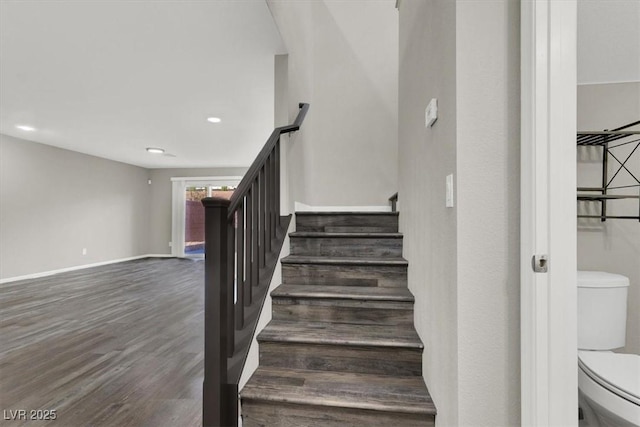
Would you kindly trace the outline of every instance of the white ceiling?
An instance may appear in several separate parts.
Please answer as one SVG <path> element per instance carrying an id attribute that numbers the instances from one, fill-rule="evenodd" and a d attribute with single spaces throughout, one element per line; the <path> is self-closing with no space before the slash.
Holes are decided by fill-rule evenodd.
<path id="1" fill-rule="evenodd" d="M 578 0 L 578 37 L 577 41 L 578 53 L 578 84 L 640 81 L 640 0 Z"/>
<path id="2" fill-rule="evenodd" d="M 248 166 L 273 130 L 273 59 L 275 54 L 284 53 L 284 46 L 264 0 L 134 1 L 8 1 L 0 2 L 0 133 L 145 167 L 203 167 Z M 150 146 L 163 148 L 173 156 L 151 155 L 144 150 Z M 38 131 L 26 132 L 14 127 L 21 124 L 34 126 Z M 210 124 L 205 119 L 211 115 L 223 118 L 220 124 Z"/>
<path id="3" fill-rule="evenodd" d="M 213 167 L 249 165 L 273 128 L 273 55 L 286 51 L 264 0 L 156 0 L 134 1 L 108 0 L 42 0 L 16 1 L 0 0 L 0 133 L 146 167 Z M 578 83 L 640 81 L 640 0 L 579 0 L 578 5 Z M 171 155 L 159 156 L 146 153 L 145 147 L 162 147 Z M 37 132 L 26 132 L 15 128 L 20 124 L 35 126 Z M 208 116 L 222 117 L 222 123 L 214 125 L 205 121 Z"/>

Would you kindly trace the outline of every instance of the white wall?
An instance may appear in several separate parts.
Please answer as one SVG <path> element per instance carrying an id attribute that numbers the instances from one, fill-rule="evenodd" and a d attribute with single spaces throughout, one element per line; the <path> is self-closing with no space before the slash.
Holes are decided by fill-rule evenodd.
<path id="1" fill-rule="evenodd" d="M 242 176 L 247 168 L 165 169 L 146 169 L 15 138 L 0 134 L 0 279 L 2 279 L 148 254 L 170 254 L 172 202 L 172 190 L 171 177 L 208 176 Z M 87 248 L 87 255 L 82 255 L 82 248 Z"/>
<path id="2" fill-rule="evenodd" d="M 631 82 L 640 80 L 640 1 L 634 0 L 584 0 L 577 2 L 577 22 L 578 28 L 577 37 L 577 79 L 579 84 L 596 83 Z"/>
<path id="3" fill-rule="evenodd" d="M 416 299 L 415 312 L 415 326 L 425 346 L 423 357 L 424 377 L 438 410 L 437 424 L 443 426 L 458 425 L 458 390 L 457 265 L 456 210 L 445 208 L 445 175 L 456 172 L 456 85 L 455 2 L 447 0 L 423 2 L 403 1 L 400 10 L 399 127 L 399 172 L 400 231 L 404 233 L 403 255 L 409 262 L 409 286 Z M 426 129 L 424 123 L 424 108 L 431 97 L 438 99 L 439 119 L 431 129 Z"/>
<path id="4" fill-rule="evenodd" d="M 171 254 L 171 248 L 168 243 L 171 241 L 172 225 L 172 177 L 202 177 L 225 176 L 243 176 L 248 168 L 192 168 L 188 169 L 151 169 L 149 173 L 152 183 L 150 186 L 150 213 L 148 228 L 149 226 L 149 253 L 154 254 Z"/>
<path id="5" fill-rule="evenodd" d="M 301 132 L 285 145 L 289 175 L 290 207 L 296 201 L 312 205 L 386 205 L 388 197 L 397 190 L 397 90 L 398 22 L 393 0 L 377 1 L 356 0 L 345 2 L 326 1 L 300 2 L 268 0 L 268 4 L 287 47 L 289 73 L 288 95 L 291 119 L 297 114 L 298 102 L 308 102 L 311 106 Z"/>
<path id="6" fill-rule="evenodd" d="M 416 297 L 416 327 L 425 344 L 424 375 L 438 409 L 437 426 L 511 426 L 520 424 L 519 249 L 519 3 L 507 0 L 487 2 L 435 0 L 430 2 L 403 1 L 400 8 L 399 185 L 401 231 L 405 234 L 404 256 L 409 260 L 409 287 Z M 430 98 L 438 98 L 439 119 L 431 129 L 424 128 L 424 109 Z M 455 174 L 455 208 L 445 208 L 445 175 Z"/>
<path id="7" fill-rule="evenodd" d="M 484 2 L 462 0 L 457 2 L 456 40 L 457 64 L 457 152 L 458 326 L 459 425 L 474 426 L 512 426 L 520 424 L 520 256 L 519 252 L 520 194 L 520 15 L 519 2 L 508 0 Z"/>
<path id="8" fill-rule="evenodd" d="M 584 270 L 600 270 L 626 275 L 630 280 L 627 323 L 627 346 L 621 351 L 640 354 L 640 262 L 640 222 L 632 220 L 612 219 L 602 222 L 596 219 L 579 219 L 577 236 L 578 268 Z M 579 85 L 577 90 L 578 98 L 578 114 L 577 121 L 579 130 L 599 130 L 616 128 L 640 119 L 640 82 L 632 83 Z M 578 186 L 601 186 L 601 150 L 591 147 L 578 147 Z M 608 202 L 607 209 L 611 214 L 628 215 L 638 215 L 638 200 Z M 577 205 L 580 213 L 599 214 L 599 206 L 592 202 L 581 202 Z M 636 152 L 626 165 L 636 176 L 640 176 L 640 152 Z M 613 185 L 625 185 L 634 183 L 624 171 L 616 179 Z M 617 149 L 619 159 L 623 160 L 634 145 L 630 144 L 625 148 Z M 615 190 L 614 194 L 638 194 L 638 187 L 621 190 Z M 609 178 L 616 171 L 618 163 L 612 158 L 609 164 Z M 630 130 L 640 130 L 639 126 Z"/>
<path id="9" fill-rule="evenodd" d="M 145 169 L 11 137 L 0 134 L 0 278 L 7 278 L 146 254 L 148 250 L 149 189 L 147 182 L 150 173 Z M 87 255 L 82 255 L 82 248 L 87 248 Z"/>

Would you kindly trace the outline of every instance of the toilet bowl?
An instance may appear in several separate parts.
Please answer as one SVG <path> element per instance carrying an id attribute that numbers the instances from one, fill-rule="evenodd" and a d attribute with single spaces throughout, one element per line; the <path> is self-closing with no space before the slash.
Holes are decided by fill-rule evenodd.
<path id="1" fill-rule="evenodd" d="M 585 421 L 581 425 L 585 426 L 620 427 L 635 427 L 640 426 L 640 355 L 597 351 L 579 351 L 579 369 L 578 373 L 579 395 L 579 405 L 582 410 Z"/>
<path id="2" fill-rule="evenodd" d="M 628 278 L 620 275 L 604 272 L 578 271 L 578 368 L 579 404 L 583 418 L 580 422 L 580 427 L 640 427 L 640 355 L 616 353 L 609 351 L 625 346 Z"/>

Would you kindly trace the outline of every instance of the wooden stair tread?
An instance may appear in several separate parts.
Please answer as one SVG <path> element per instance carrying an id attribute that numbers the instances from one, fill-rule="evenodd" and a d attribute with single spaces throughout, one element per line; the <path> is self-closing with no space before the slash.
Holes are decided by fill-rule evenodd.
<path id="1" fill-rule="evenodd" d="M 414 298 L 410 291 L 406 288 L 396 287 L 370 287 L 319 285 L 298 285 L 282 284 L 272 291 L 271 296 L 275 298 L 298 298 L 321 299 L 344 299 L 368 301 L 400 301 L 413 302 Z"/>
<path id="2" fill-rule="evenodd" d="M 340 372 L 299 370 L 260 366 L 241 392 L 242 399 L 248 399 L 311 405 L 406 413 L 435 415 L 436 409 L 421 376 L 404 377 Z"/>
<path id="3" fill-rule="evenodd" d="M 402 257 L 403 235 L 398 232 L 398 212 L 296 212 L 296 231 L 290 234 L 290 254 L 282 260 L 282 284 L 271 292 L 273 313 L 272 319 L 258 335 L 260 364 L 241 392 L 243 421 L 252 426 L 273 425 L 299 425 L 337 427 L 348 425 L 381 425 L 434 426 L 436 409 L 422 376 L 422 359 L 424 346 L 413 325 L 414 297 L 407 287 L 408 261 Z"/>
<path id="4" fill-rule="evenodd" d="M 382 347 L 423 349 L 423 345 L 414 328 L 405 326 L 358 324 L 314 322 L 296 322 L 273 320 L 261 331 L 257 338 L 259 342 L 269 341 L 274 342 L 282 342 L 353 346 L 372 347 Z"/>
<path id="5" fill-rule="evenodd" d="M 301 231 L 289 233 L 289 237 L 311 237 L 334 238 L 403 238 L 402 233 L 380 232 L 329 232 L 307 231 Z"/>
<path id="6" fill-rule="evenodd" d="M 281 260 L 281 264 L 314 264 L 337 265 L 372 265 L 407 266 L 408 264 L 407 260 L 401 257 L 386 257 L 378 258 L 370 257 L 364 258 L 360 257 L 339 257 L 317 256 L 289 255 Z"/>

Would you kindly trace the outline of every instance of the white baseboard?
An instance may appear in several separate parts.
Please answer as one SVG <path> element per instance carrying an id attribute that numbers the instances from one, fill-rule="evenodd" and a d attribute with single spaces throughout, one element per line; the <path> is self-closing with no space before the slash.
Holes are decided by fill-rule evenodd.
<path id="1" fill-rule="evenodd" d="M 7 283 L 23 280 L 39 278 L 61 273 L 79 270 L 111 264 L 129 261 L 146 258 L 168 258 L 173 257 L 173 255 L 167 254 L 145 254 L 137 256 L 118 259 L 94 263 L 75 266 L 59 269 L 13 277 L 2 279 L 0 279 L 0 285 Z"/>
<path id="2" fill-rule="evenodd" d="M 379 206 L 312 206 L 299 202 L 295 202 L 294 207 L 296 212 L 391 212 L 391 206 L 387 205 Z"/>
<path id="3" fill-rule="evenodd" d="M 142 258 L 175 258 L 176 256 L 172 254 L 147 254 L 141 257 Z"/>

